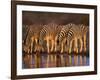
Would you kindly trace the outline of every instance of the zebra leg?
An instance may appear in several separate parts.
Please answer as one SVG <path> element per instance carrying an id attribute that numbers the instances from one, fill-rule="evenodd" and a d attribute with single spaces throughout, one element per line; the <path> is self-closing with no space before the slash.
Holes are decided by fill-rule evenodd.
<path id="1" fill-rule="evenodd" d="M 80 52 L 82 52 L 83 44 L 83 42 L 81 38 L 80 40 Z"/>
<path id="2" fill-rule="evenodd" d="M 86 52 L 86 35 L 84 35 L 84 52 Z"/>
<path id="3" fill-rule="evenodd" d="M 65 42 L 66 39 L 64 39 L 61 43 L 61 53 L 63 53 L 64 52 Z"/>
<path id="4" fill-rule="evenodd" d="M 62 41 L 61 46 L 61 53 L 63 53 L 63 46 L 64 46 Z"/>
<path id="5" fill-rule="evenodd" d="M 78 39 L 76 39 L 76 51 L 78 54 Z"/>
<path id="6" fill-rule="evenodd" d="M 51 48 L 51 53 L 53 51 L 54 47 L 54 40 L 51 40 L 52 47 Z"/>
<path id="7" fill-rule="evenodd" d="M 67 53 L 69 49 L 69 40 L 67 40 Z"/>
<path id="8" fill-rule="evenodd" d="M 57 50 L 57 42 L 55 41 L 54 45 L 55 43 L 55 53 Z"/>
<path id="9" fill-rule="evenodd" d="M 65 48 L 66 41 L 66 37 L 62 42 L 61 45 L 61 53 L 63 53 Z"/>
<path id="10" fill-rule="evenodd" d="M 54 42 L 55 52 L 57 51 L 57 37 Z"/>
<path id="11" fill-rule="evenodd" d="M 50 52 L 49 47 L 50 47 L 49 42 L 49 40 L 47 40 L 47 52 L 49 53 Z"/>
<path id="12" fill-rule="evenodd" d="M 69 46 L 69 55 L 72 51 L 72 44 L 73 40 L 71 40 Z"/>
<path id="13" fill-rule="evenodd" d="M 33 45 L 34 39 L 32 39 L 31 44 L 31 48 L 30 52 L 32 53 L 33 49 Z"/>
<path id="14" fill-rule="evenodd" d="M 35 42 L 37 45 L 38 43 L 38 39 L 36 37 Z"/>
<path id="15" fill-rule="evenodd" d="M 30 53 L 30 49 L 28 47 L 28 55 Z"/>
<path id="16" fill-rule="evenodd" d="M 34 44 L 35 42 L 34 48 L 34 52 L 36 52 L 38 50 L 37 39 L 35 39 Z"/>
<path id="17" fill-rule="evenodd" d="M 77 46 L 78 42 L 77 44 L 77 38 L 75 38 L 74 47 L 75 45 L 74 50 L 77 54 L 78 52 L 78 47 L 77 49 L 78 45 Z"/>

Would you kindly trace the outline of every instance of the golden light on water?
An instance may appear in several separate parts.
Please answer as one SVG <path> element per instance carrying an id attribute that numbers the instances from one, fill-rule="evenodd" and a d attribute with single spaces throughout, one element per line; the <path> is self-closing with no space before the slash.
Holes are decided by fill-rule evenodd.
<path id="1" fill-rule="evenodd" d="M 23 67 L 24 68 L 48 68 L 52 67 L 50 68 L 55 67 L 63 67 L 78 66 L 88 66 L 89 64 L 89 57 L 80 55 L 72 55 L 74 56 L 64 54 L 64 55 L 49 54 L 49 55 L 44 54 L 40 55 L 35 54 L 33 55 L 25 55 L 23 59 L 23 64 L 24 62 Z"/>

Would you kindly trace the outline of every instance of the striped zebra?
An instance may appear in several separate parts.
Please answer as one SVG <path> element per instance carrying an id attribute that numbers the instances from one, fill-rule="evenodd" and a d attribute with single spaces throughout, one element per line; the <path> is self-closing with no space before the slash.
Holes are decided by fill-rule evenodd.
<path id="1" fill-rule="evenodd" d="M 48 54 L 50 52 L 52 52 L 57 50 L 57 36 L 59 33 L 61 29 L 61 27 L 54 23 L 50 23 L 46 25 L 45 25 L 41 31 L 40 34 L 40 40 L 45 40 L 46 42 L 46 46 Z"/>
<path id="2" fill-rule="evenodd" d="M 26 53 L 30 53 L 31 41 L 29 40 L 30 36 L 29 34 L 31 29 L 30 26 L 31 25 L 23 25 L 23 34 L 22 47 L 24 52 Z"/>
<path id="3" fill-rule="evenodd" d="M 74 41 L 74 46 L 73 49 L 74 47 L 74 52 L 78 53 L 79 50 L 78 45 L 79 45 L 78 42 L 79 40 L 80 46 L 80 53 L 82 50 L 83 46 L 82 35 L 81 28 L 77 25 L 74 24 L 70 29 L 68 32 L 67 37 L 68 42 L 69 40 L 69 53 L 73 52 L 72 51 L 72 45 Z"/>
<path id="4" fill-rule="evenodd" d="M 30 25 L 30 31 L 29 31 L 27 39 L 26 44 L 30 44 L 30 53 L 31 53 L 35 50 L 37 49 L 35 49 L 36 47 L 34 46 L 39 44 L 39 38 L 40 32 L 43 26 L 42 24 L 32 24 L 34 25 Z M 29 42 L 31 43 L 28 43 Z M 34 49 L 34 50 L 33 51 L 33 49 Z"/>
<path id="5" fill-rule="evenodd" d="M 84 47 L 84 51 L 86 51 L 86 36 L 88 31 L 88 27 L 82 24 L 78 25 L 73 25 L 68 32 L 67 37 L 68 42 L 69 40 L 69 53 L 73 52 L 72 51 L 72 44 L 74 41 L 74 52 L 79 53 L 77 52 L 82 52 L 83 51 L 83 47 Z M 78 42 L 79 40 L 79 44 Z M 80 48 L 79 46 L 80 44 Z"/>
<path id="6" fill-rule="evenodd" d="M 64 49 L 66 45 L 66 40 L 68 45 L 69 44 L 69 40 L 67 38 L 68 33 L 70 29 L 74 24 L 70 23 L 66 25 L 62 25 L 62 28 L 60 32 L 58 37 L 59 43 L 61 50 L 60 50 L 62 54 L 64 51 Z M 67 47 L 68 47 L 68 46 L 67 45 Z"/>
<path id="7" fill-rule="evenodd" d="M 78 25 L 82 33 L 83 43 L 84 52 L 86 52 L 87 48 L 86 44 L 87 42 L 87 35 L 89 32 L 89 26 L 86 26 L 82 24 L 80 24 Z M 88 35 L 88 37 L 89 37 L 89 36 Z"/>

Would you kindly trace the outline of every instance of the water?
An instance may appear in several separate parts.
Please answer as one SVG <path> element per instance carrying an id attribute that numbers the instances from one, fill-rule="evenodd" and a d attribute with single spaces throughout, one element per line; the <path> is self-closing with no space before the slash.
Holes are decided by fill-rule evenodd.
<path id="1" fill-rule="evenodd" d="M 42 54 L 38 54 L 26 55 L 23 56 L 23 62 L 22 67 L 23 69 L 38 68 L 44 68 L 59 67 L 67 67 L 74 66 L 72 67 L 77 66 L 89 66 L 89 56 L 85 56 L 84 54 L 84 56 L 80 55 L 76 55 L 72 54 L 74 55 L 62 54 L 46 54 L 40 53 Z"/>

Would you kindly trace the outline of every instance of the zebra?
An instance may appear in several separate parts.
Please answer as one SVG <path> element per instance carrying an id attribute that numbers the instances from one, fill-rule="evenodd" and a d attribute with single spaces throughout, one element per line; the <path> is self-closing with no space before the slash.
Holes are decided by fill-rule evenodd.
<path id="1" fill-rule="evenodd" d="M 61 29 L 62 28 L 55 23 L 50 23 L 46 25 L 44 25 L 44 26 L 40 33 L 40 40 L 45 40 L 46 42 L 47 52 L 49 52 L 47 53 L 52 52 L 57 50 L 57 37 Z"/>
<path id="2" fill-rule="evenodd" d="M 29 54 L 30 52 L 30 47 L 31 41 L 29 39 L 30 26 L 31 25 L 23 25 L 23 31 L 24 35 L 23 33 L 22 44 L 22 48 L 24 52 Z"/>
<path id="3" fill-rule="evenodd" d="M 78 24 L 80 25 L 73 25 L 68 32 L 67 37 L 68 42 L 69 40 L 69 53 L 73 52 L 72 51 L 72 44 L 74 41 L 74 52 L 79 53 L 80 51 L 80 54 L 83 50 L 83 46 L 84 47 L 84 51 L 86 51 L 86 36 L 88 31 L 88 27 L 82 24 Z M 80 47 L 81 48 L 78 48 L 78 44 L 79 46 L 78 41 L 79 39 Z"/>
<path id="4" fill-rule="evenodd" d="M 38 45 L 39 43 L 39 38 L 40 32 L 42 28 L 43 24 L 34 24 L 30 25 L 30 30 L 28 34 L 27 41 L 26 39 L 26 44 L 29 44 L 28 42 L 30 42 L 30 52 L 31 54 L 35 49 L 36 51 L 35 47 L 36 49 L 35 45 Z M 33 49 L 34 46 L 34 50 Z"/>
<path id="5" fill-rule="evenodd" d="M 80 43 L 80 53 L 82 50 L 83 46 L 82 35 L 81 28 L 77 25 L 74 24 L 70 29 L 67 34 L 67 39 L 69 42 L 69 53 L 73 52 L 72 51 L 72 44 L 74 41 L 74 52 L 78 53 L 78 39 Z"/>
<path id="6" fill-rule="evenodd" d="M 87 35 L 89 31 L 89 26 L 83 25 L 84 24 L 80 24 L 78 25 L 82 33 L 83 43 L 84 52 L 86 52 L 87 48 L 86 44 L 87 40 Z"/>
<path id="7" fill-rule="evenodd" d="M 74 24 L 70 23 L 69 24 L 63 25 L 61 25 L 62 28 L 60 32 L 58 37 L 59 43 L 61 50 L 60 50 L 62 54 L 64 51 L 65 46 L 66 44 L 66 40 L 68 45 L 69 43 L 68 39 L 67 41 L 67 36 L 70 29 Z"/>

